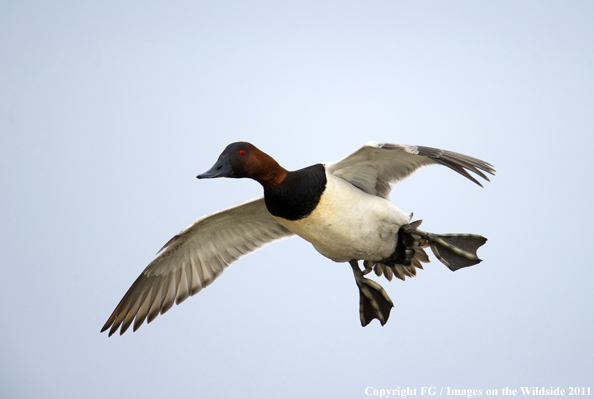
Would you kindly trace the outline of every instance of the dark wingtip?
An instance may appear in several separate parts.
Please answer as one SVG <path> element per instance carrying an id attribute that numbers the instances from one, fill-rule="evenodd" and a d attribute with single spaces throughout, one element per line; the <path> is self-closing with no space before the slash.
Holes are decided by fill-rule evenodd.
<path id="1" fill-rule="evenodd" d="M 100 333 L 102 333 L 109 329 L 112 325 L 114 320 L 112 319 L 114 319 L 113 314 L 104 325 L 101 330 Z"/>
<path id="2" fill-rule="evenodd" d="M 484 172 L 495 176 L 493 165 L 479 159 L 462 154 L 450 151 L 442 150 L 434 148 L 421 146 L 417 146 L 418 151 L 418 155 L 424 156 L 430 158 L 434 161 L 448 167 L 474 182 L 483 188 L 483 185 L 467 172 L 471 172 L 484 179 L 490 181 Z"/>

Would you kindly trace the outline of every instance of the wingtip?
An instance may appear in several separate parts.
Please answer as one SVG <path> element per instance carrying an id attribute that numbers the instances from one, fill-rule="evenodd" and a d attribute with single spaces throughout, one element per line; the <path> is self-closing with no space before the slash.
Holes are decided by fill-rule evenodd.
<path id="1" fill-rule="evenodd" d="M 102 333 L 106 331 L 112 326 L 113 322 L 112 317 L 110 317 L 106 323 L 103 326 L 100 331 L 100 333 Z"/>
<path id="2" fill-rule="evenodd" d="M 108 337 L 111 337 L 115 332 L 116 331 L 111 331 L 111 329 L 108 333 Z M 106 331 L 109 327 L 107 328 L 105 328 L 101 331 L 102 333 Z"/>

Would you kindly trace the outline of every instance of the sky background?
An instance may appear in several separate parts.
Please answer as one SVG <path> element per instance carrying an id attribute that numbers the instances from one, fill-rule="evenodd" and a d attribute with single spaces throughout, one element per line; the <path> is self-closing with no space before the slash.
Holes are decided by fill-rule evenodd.
<path id="1" fill-rule="evenodd" d="M 487 390 L 527 386 L 592 387 L 594 383 L 594 265 L 592 260 L 594 111 L 594 1 L 310 1 L 290 2 L 224 1 L 122 1 L 81 2 L 1 1 L 0 8 L 0 223 L 1 263 L 0 398 L 216 398 L 364 398 L 366 387 L 381 389 L 436 387 Z M 427 167 L 393 189 L 391 199 L 400 208 L 424 220 L 423 230 L 439 233 L 477 233 L 490 239 L 479 251 L 482 264 L 452 273 L 431 255 L 432 263 L 407 282 L 378 279 L 396 305 L 386 326 L 360 327 L 357 290 L 349 264 L 332 263 L 298 237 L 279 241 L 237 261 L 212 285 L 139 330 L 110 338 L 98 332 L 130 285 L 168 239 L 201 216 L 261 195 L 261 186 L 250 180 L 197 180 L 194 176 L 209 169 L 228 142 L 249 140 L 289 170 L 339 159 L 371 140 L 432 146 L 475 156 L 493 164 L 498 174 L 483 189 L 443 167 Z"/>

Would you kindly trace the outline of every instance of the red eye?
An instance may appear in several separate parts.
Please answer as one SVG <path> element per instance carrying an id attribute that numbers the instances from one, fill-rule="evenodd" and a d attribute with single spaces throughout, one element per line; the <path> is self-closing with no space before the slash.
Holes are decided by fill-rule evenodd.
<path id="1" fill-rule="evenodd" d="M 240 150 L 239 153 L 240 156 L 242 156 L 246 153 L 245 152 L 244 150 Z"/>

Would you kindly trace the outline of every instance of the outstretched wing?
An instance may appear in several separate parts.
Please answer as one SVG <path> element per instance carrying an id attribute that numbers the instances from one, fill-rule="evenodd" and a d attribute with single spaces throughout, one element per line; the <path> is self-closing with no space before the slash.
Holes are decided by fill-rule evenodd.
<path id="1" fill-rule="evenodd" d="M 429 147 L 409 145 L 402 145 L 379 142 L 370 142 L 355 152 L 340 160 L 326 165 L 331 173 L 348 181 L 363 191 L 386 199 L 391 191 L 391 185 L 406 178 L 423 166 L 435 164 L 444 165 L 482 186 L 473 176 L 468 173 L 470 171 L 488 181 L 490 180 L 483 172 L 493 175 L 495 171 L 490 164 L 479 159 L 453 152 Z"/>
<path id="2" fill-rule="evenodd" d="M 159 314 L 163 314 L 171 308 L 174 302 L 178 304 L 207 286 L 223 272 L 224 268 L 243 255 L 253 251 L 269 242 L 292 234 L 272 217 L 266 208 L 263 197 L 218 212 L 201 218 L 175 236 L 161 249 L 159 254 L 145 269 L 129 289 L 103 327 L 101 333 L 111 327 L 109 333 L 110 337 L 121 325 L 120 334 L 124 333 L 135 319 L 133 330 L 138 329 L 146 319 L 149 323 Z"/>

